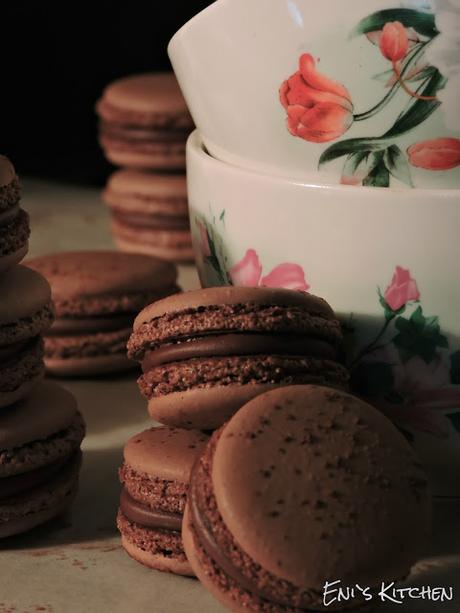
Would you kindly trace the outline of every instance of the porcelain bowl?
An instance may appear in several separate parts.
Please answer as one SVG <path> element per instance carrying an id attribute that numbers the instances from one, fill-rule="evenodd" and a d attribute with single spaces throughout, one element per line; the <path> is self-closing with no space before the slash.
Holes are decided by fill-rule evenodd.
<path id="1" fill-rule="evenodd" d="M 169 45 L 169 53 L 178 80 L 207 148 L 214 157 L 241 166 L 307 181 L 312 179 L 322 183 L 429 188 L 460 187 L 460 115 L 457 110 L 460 91 L 460 5 L 444 0 L 436 14 L 424 8 L 428 3 L 422 0 L 354 0 L 348 3 L 341 0 L 219 0 L 190 20 L 176 33 Z"/>
<path id="2" fill-rule="evenodd" d="M 339 315 L 344 326 L 348 363 L 352 371 L 352 388 L 381 408 L 413 443 L 426 460 L 435 478 L 436 494 L 460 494 L 458 471 L 460 467 L 460 288 L 458 272 L 460 257 L 460 194 L 459 190 L 381 189 L 307 184 L 240 168 L 213 158 L 206 152 L 199 134 L 194 132 L 187 143 L 187 174 L 191 223 L 197 265 L 203 286 L 225 285 L 274 286 L 310 291 L 327 299 Z"/>

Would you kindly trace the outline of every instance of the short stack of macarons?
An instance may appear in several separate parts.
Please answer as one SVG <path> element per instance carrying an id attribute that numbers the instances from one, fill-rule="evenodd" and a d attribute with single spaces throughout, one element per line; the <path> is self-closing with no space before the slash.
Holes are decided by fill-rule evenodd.
<path id="1" fill-rule="evenodd" d="M 250 399 L 268 390 L 295 383 L 321 383 L 338 388 L 346 387 L 348 374 L 340 359 L 342 338 L 339 324 L 330 306 L 323 300 L 309 294 L 282 289 L 226 287 L 192 291 L 158 300 L 143 309 L 134 322 L 134 329 L 128 344 L 128 357 L 141 363 L 143 374 L 139 380 L 140 390 L 148 398 L 150 416 L 164 425 L 134 436 L 125 446 L 125 463 L 120 472 L 123 486 L 118 521 L 124 548 L 135 559 L 154 568 L 184 574 L 193 572 L 185 561 L 180 534 L 180 525 L 193 462 L 204 445 L 202 432 L 217 429 Z M 175 500 L 180 491 L 180 504 Z"/>
<path id="2" fill-rule="evenodd" d="M 164 297 L 179 291 L 176 281 L 177 270 L 174 264 L 151 256 L 113 251 L 74 251 L 49 254 L 27 260 L 30 274 L 39 274 L 46 278 L 50 285 L 57 318 L 51 328 L 46 331 L 44 340 L 45 364 L 48 373 L 54 376 L 85 376 L 105 375 L 131 370 L 138 365 L 126 357 L 126 346 L 136 313 L 151 301 Z"/>
<path id="3" fill-rule="evenodd" d="M 20 207 L 20 187 L 14 168 L 7 158 L 0 156 L 0 409 L 0 538 L 11 536 L 28 530 L 64 512 L 69 506 L 76 492 L 80 463 L 80 445 L 85 433 L 85 426 L 72 395 L 57 385 L 42 382 L 45 371 L 43 338 L 53 323 L 54 315 L 50 286 L 42 275 L 19 263 L 27 253 L 29 230 L 28 215 Z"/>
<path id="4" fill-rule="evenodd" d="M 188 134 L 193 130 L 193 123 L 173 73 L 148 73 L 121 78 L 107 85 L 95 107 L 99 118 L 99 141 L 108 160 L 121 168 L 109 178 L 103 197 L 109 208 L 114 239 L 120 250 L 151 254 L 172 261 L 188 261 L 193 260 L 187 203 L 185 172 L 185 145 Z"/>
<path id="5" fill-rule="evenodd" d="M 122 489 L 117 523 L 126 553 L 148 567 L 180 574 L 195 574 L 205 586 L 228 610 L 276 613 L 323 609 L 324 582 L 344 578 L 350 584 L 360 583 L 375 591 L 382 582 L 403 580 L 422 551 L 430 530 L 431 500 L 427 477 L 411 446 L 387 418 L 371 406 L 346 392 L 348 373 L 342 362 L 342 336 L 339 322 L 327 302 L 310 294 L 282 289 L 225 287 L 186 292 L 154 302 L 137 315 L 127 354 L 141 363 L 140 389 L 149 400 L 149 414 L 163 424 L 133 436 L 124 447 L 124 463 L 119 472 Z M 367 603 L 358 595 L 354 601 L 332 608 L 364 610 Z"/>

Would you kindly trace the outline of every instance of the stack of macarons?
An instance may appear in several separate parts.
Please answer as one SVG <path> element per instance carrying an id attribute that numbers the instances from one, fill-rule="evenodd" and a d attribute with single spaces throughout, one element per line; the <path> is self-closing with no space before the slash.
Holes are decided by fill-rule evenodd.
<path id="1" fill-rule="evenodd" d="M 24 532 L 64 512 L 69 506 L 76 492 L 80 462 L 80 446 L 85 430 L 83 419 L 77 409 L 75 400 L 70 393 L 56 385 L 42 382 L 45 371 L 43 338 L 53 323 L 54 315 L 50 285 L 40 273 L 18 263 L 27 253 L 29 230 L 28 215 L 19 207 L 20 193 L 18 180 L 10 161 L 0 156 L 0 405 L 0 538 Z"/>
<path id="2" fill-rule="evenodd" d="M 160 528 L 164 536 L 165 525 L 152 520 L 152 512 L 158 516 L 158 502 L 156 491 L 166 492 L 168 488 L 152 480 L 152 476 L 167 475 L 172 491 L 177 492 L 177 480 L 181 483 L 181 505 L 176 511 L 182 515 L 192 462 L 191 441 L 194 450 L 205 445 L 199 431 L 213 430 L 219 427 L 250 399 L 272 389 L 298 383 L 319 383 L 337 388 L 347 387 L 348 372 L 341 362 L 342 336 L 340 326 L 331 307 L 324 300 L 309 294 L 284 289 L 221 287 L 177 294 L 155 302 L 143 309 L 134 322 L 134 329 L 128 344 L 128 357 L 141 363 L 143 373 L 139 380 L 140 390 L 148 398 L 150 416 L 164 425 L 130 439 L 125 449 L 125 464 L 120 473 L 123 485 L 118 522 L 123 545 L 131 556 L 151 567 L 181 573 L 190 573 L 189 566 L 181 567 L 175 558 L 183 553 L 180 536 L 176 534 L 174 548 L 164 548 L 171 563 L 158 560 L 159 536 L 148 531 L 147 527 Z M 133 479 L 143 485 L 135 491 L 128 485 Z M 127 502 L 127 491 L 134 501 Z M 181 519 L 176 517 L 176 532 Z M 164 510 L 171 512 L 173 508 L 166 506 Z"/>
<path id="3" fill-rule="evenodd" d="M 193 130 L 193 123 L 173 73 L 147 73 L 122 78 L 111 83 L 105 88 L 96 108 L 99 119 L 99 141 L 108 160 L 121 168 L 109 178 L 103 197 L 110 210 L 113 235 L 117 246 L 122 250 L 151 254 L 172 261 L 188 261 L 193 258 L 187 206 L 185 171 L 185 145 L 188 134 Z"/>
<path id="4" fill-rule="evenodd" d="M 125 550 L 134 559 L 150 567 L 180 574 L 195 574 L 212 594 L 231 611 L 264 611 L 268 613 L 323 609 L 325 581 L 345 580 L 348 585 L 367 585 L 371 596 L 383 582 L 404 580 L 422 551 L 430 530 L 431 502 L 428 478 L 409 444 L 388 419 L 371 406 L 346 392 L 348 374 L 341 362 L 342 336 L 338 320 L 326 301 L 309 294 L 283 289 L 226 287 L 199 290 L 165 298 L 146 307 L 136 319 L 128 347 L 129 356 L 140 361 L 144 372 L 138 384 L 149 400 L 149 413 L 163 424 L 134 436 L 126 445 L 120 479 L 123 487 L 117 521 Z M 355 600 L 332 606 L 333 610 L 365 608 L 367 597 L 358 591 Z"/>
<path id="5" fill-rule="evenodd" d="M 77 251 L 50 254 L 28 260 L 29 273 L 43 275 L 50 284 L 57 317 L 52 327 L 45 334 L 45 364 L 48 373 L 57 376 L 90 376 L 124 371 L 136 368 L 136 363 L 126 357 L 126 345 L 136 313 L 151 301 L 167 296 L 180 290 L 176 284 L 177 270 L 174 264 L 150 256 L 112 251 Z"/>

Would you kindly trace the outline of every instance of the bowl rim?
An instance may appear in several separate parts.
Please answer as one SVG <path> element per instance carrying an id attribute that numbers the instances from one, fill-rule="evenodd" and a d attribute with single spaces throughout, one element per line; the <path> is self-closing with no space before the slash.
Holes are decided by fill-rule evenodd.
<path id="1" fill-rule="evenodd" d="M 200 11 L 194 15 L 179 28 L 173 35 L 170 39 L 167 45 L 167 51 L 168 55 L 172 60 L 172 51 L 179 43 L 179 41 L 188 30 L 193 27 L 196 21 L 200 21 L 210 13 L 212 14 L 220 5 L 225 3 L 229 3 L 229 0 L 215 0 L 214 2 Z"/>
<path id="2" fill-rule="evenodd" d="M 207 151 L 200 131 L 196 128 L 188 137 L 186 146 L 187 154 L 187 161 L 191 155 L 198 158 L 204 162 L 222 170 L 226 169 L 242 176 L 262 179 L 280 185 L 288 185 L 292 187 L 308 188 L 341 193 L 354 189 L 357 196 L 373 195 L 385 198 L 395 194 L 406 194 L 408 199 L 413 199 L 418 197 L 434 196 L 451 200 L 457 198 L 460 207 L 460 188 L 418 188 L 388 187 L 382 188 L 374 187 L 324 183 L 317 182 L 313 180 L 303 180 L 299 178 L 290 178 L 285 175 L 276 175 L 269 171 L 265 172 L 221 160 L 214 157 Z"/>

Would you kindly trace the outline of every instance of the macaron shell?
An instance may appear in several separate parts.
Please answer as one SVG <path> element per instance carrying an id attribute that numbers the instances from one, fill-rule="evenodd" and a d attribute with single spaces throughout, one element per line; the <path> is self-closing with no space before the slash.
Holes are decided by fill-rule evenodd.
<path id="1" fill-rule="evenodd" d="M 107 86 L 103 94 L 103 100 L 115 108 L 136 113 L 166 113 L 170 115 L 187 112 L 187 107 L 173 72 L 134 74 L 117 80 Z"/>
<path id="2" fill-rule="evenodd" d="M 115 165 L 125 166 L 129 168 L 149 170 L 154 169 L 164 171 L 185 169 L 185 142 L 176 143 L 156 144 L 152 151 L 144 152 L 139 151 L 133 146 L 121 146 L 117 143 L 111 143 L 107 141 L 102 142 L 107 159 Z"/>
<path id="3" fill-rule="evenodd" d="M 45 357 L 45 366 L 48 374 L 58 377 L 78 377 L 100 375 L 111 373 L 117 373 L 132 370 L 137 368 L 137 364 L 133 361 L 127 358 L 125 354 L 110 354 L 106 355 L 87 356 L 80 358 L 75 357 L 69 358 L 55 358 Z"/>
<path id="4" fill-rule="evenodd" d="M 160 300 L 146 307 L 137 317 L 134 323 L 134 330 L 136 330 L 144 323 L 169 313 L 209 306 L 245 304 L 298 307 L 320 314 L 328 319 L 333 319 L 335 315 L 331 308 L 323 299 L 304 292 L 281 289 L 240 287 L 228 286 L 224 287 L 214 287 L 198 290 L 194 290 Z"/>
<path id="5" fill-rule="evenodd" d="M 130 196 L 135 197 L 144 201 L 151 199 L 155 200 L 162 199 L 176 199 L 180 198 L 186 202 L 187 198 L 187 192 L 186 179 L 184 175 L 175 175 L 151 173 L 144 173 L 128 169 L 123 169 L 117 171 L 111 175 L 108 181 L 107 186 L 113 196 L 118 197 L 118 201 L 121 205 L 125 198 Z"/>
<path id="6" fill-rule="evenodd" d="M 154 554 L 144 550 L 130 542 L 123 534 L 121 537 L 121 545 L 131 558 L 145 566 L 152 569 L 164 572 L 168 572 L 179 575 L 193 577 L 194 575 L 193 571 L 188 562 L 177 559 L 173 556 L 169 556 L 158 554 Z"/>
<path id="7" fill-rule="evenodd" d="M 27 261 L 27 266 L 38 271 L 49 280 L 53 289 L 53 299 L 57 302 L 78 297 L 79 298 L 102 297 L 108 295 L 120 295 L 134 293 L 152 292 L 156 289 L 168 287 L 174 284 L 177 276 L 176 268 L 168 263 L 157 259 L 137 254 L 124 254 L 114 251 L 77 251 L 51 254 Z"/>
<path id="8" fill-rule="evenodd" d="M 11 162 L 6 156 L 0 155 L 0 188 L 8 186 L 13 180 L 17 178 L 15 170 Z"/>
<path id="9" fill-rule="evenodd" d="M 43 276 L 37 272 L 25 266 L 19 265 L 12 268 L 5 273 L 0 279 L 0 291 L 2 298 L 0 301 L 0 326 L 17 322 L 18 320 L 32 316 L 49 303 L 51 299 L 51 289 L 49 284 Z"/>
<path id="10" fill-rule="evenodd" d="M 16 403 L 29 395 L 34 388 L 43 378 L 44 374 L 44 369 L 43 372 L 38 376 L 25 382 L 13 391 L 9 392 L 0 392 L 0 409 L 7 407 Z M 1 412 L 0 414 L 0 422 L 1 420 Z"/>
<path id="11" fill-rule="evenodd" d="M 149 400 L 148 409 L 150 416 L 161 423 L 178 428 L 212 430 L 219 427 L 226 421 L 247 402 L 258 395 L 278 387 L 276 384 L 249 384 L 247 385 L 234 385 L 216 386 L 204 389 L 193 389 L 182 392 L 175 392 L 162 396 L 155 397 Z"/>
<path id="12" fill-rule="evenodd" d="M 45 439 L 54 434 L 69 427 L 73 422 L 77 413 L 77 407 L 76 400 L 70 392 L 52 382 L 44 381 L 35 386 L 31 394 L 9 409 L 0 412 L 0 450 L 12 449 L 40 439 Z"/>
<path id="13" fill-rule="evenodd" d="M 127 443 L 124 449 L 124 461 L 131 469 L 164 480 L 188 483 L 192 466 L 197 456 L 207 443 L 208 437 L 200 431 L 190 430 L 183 430 L 165 427 L 154 427 L 132 437 Z"/>
<path id="14" fill-rule="evenodd" d="M 5 272 L 21 262 L 28 252 L 28 240 L 24 245 L 15 251 L 6 255 L 0 257 L 0 274 Z M 0 288 L 1 286 L 1 280 L 0 282 Z"/>
<path id="15" fill-rule="evenodd" d="M 209 572 L 203 566 L 197 554 L 197 546 L 194 535 L 190 526 L 190 511 L 186 505 L 182 527 L 182 539 L 185 553 L 191 568 L 194 574 L 210 594 L 227 609 L 236 613 L 245 613 L 252 610 L 247 607 L 240 606 L 236 599 L 223 589 L 219 589 Z M 285 608 L 279 607 L 278 610 L 281 613 Z"/>
<path id="16" fill-rule="evenodd" d="M 42 525 L 64 513 L 71 505 L 76 494 L 76 489 L 73 494 L 67 498 L 56 503 L 50 508 L 40 511 L 3 523 L 0 520 L 0 538 L 6 538 L 27 532 L 40 525 Z"/>
<path id="17" fill-rule="evenodd" d="M 315 386 L 293 386 L 272 391 L 249 402 L 234 416 L 223 430 L 213 460 L 212 480 L 218 508 L 224 522 L 235 540 L 247 555 L 265 570 L 303 589 L 321 590 L 326 578 L 339 578 L 366 585 L 376 585 L 383 581 L 405 578 L 420 551 L 429 530 L 430 520 L 429 494 L 423 472 L 410 446 L 388 419 L 375 409 L 347 394 Z"/>
<path id="18" fill-rule="evenodd" d="M 131 253 L 141 253 L 161 258 L 167 261 L 179 263 L 192 261 L 194 257 L 194 253 L 191 242 L 190 231 L 165 231 L 133 230 L 113 221 L 111 224 L 115 242 L 121 251 Z"/>

